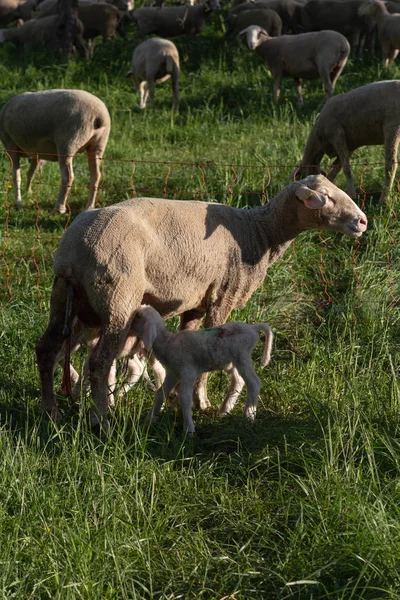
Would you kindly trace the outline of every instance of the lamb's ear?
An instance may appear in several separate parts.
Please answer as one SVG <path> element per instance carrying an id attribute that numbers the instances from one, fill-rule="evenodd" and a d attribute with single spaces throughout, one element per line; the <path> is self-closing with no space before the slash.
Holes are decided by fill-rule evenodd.
<path id="1" fill-rule="evenodd" d="M 157 336 L 157 328 L 155 323 L 150 319 L 145 323 L 143 329 L 142 340 L 146 350 L 150 351 Z"/>
<path id="2" fill-rule="evenodd" d="M 307 208 L 312 209 L 321 209 L 326 205 L 328 197 L 324 189 L 320 191 L 313 190 L 304 185 L 299 185 L 296 189 L 296 195 L 297 199 L 301 201 Z"/>

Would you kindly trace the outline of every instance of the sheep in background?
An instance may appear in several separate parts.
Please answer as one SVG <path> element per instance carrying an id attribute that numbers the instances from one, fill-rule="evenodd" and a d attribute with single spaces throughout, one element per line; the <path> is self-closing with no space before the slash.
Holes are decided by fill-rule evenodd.
<path id="1" fill-rule="evenodd" d="M 54 15 L 41 19 L 33 19 L 28 21 L 19 27 L 4 29 L 0 29 L 0 45 L 10 41 L 18 46 L 23 46 L 25 56 L 34 48 L 41 47 L 59 49 L 62 32 L 63 23 L 61 23 L 59 15 Z M 77 18 L 77 29 L 75 33 L 74 46 L 82 57 L 87 57 L 87 50 L 83 41 L 83 25 Z"/>
<path id="2" fill-rule="evenodd" d="M 389 67 L 397 57 L 400 47 L 400 14 L 390 14 L 385 5 L 381 0 L 371 0 L 363 3 L 358 11 L 360 15 L 367 15 L 374 19 L 378 29 L 379 40 L 381 45 L 383 59 L 385 67 Z"/>
<path id="3" fill-rule="evenodd" d="M 134 10 L 134 0 L 79 0 L 77 5 L 81 6 L 91 4 L 96 4 L 106 2 L 114 6 L 124 13 L 128 13 Z M 55 8 L 57 4 L 57 0 L 44 0 L 38 5 L 37 12 L 38 15 L 44 12 L 46 12 Z"/>
<path id="4" fill-rule="evenodd" d="M 272 37 L 280 36 L 282 33 L 282 21 L 277 13 L 268 9 L 254 9 L 252 10 L 242 11 L 236 14 L 229 14 L 225 20 L 226 30 L 226 36 L 237 34 L 250 25 L 257 25 L 266 31 Z"/>
<path id="5" fill-rule="evenodd" d="M 302 88 L 302 78 L 321 78 L 325 89 L 326 99 L 331 96 L 337 81 L 347 61 L 350 51 L 349 44 L 344 36 L 334 31 L 325 31 L 271 38 L 265 30 L 258 26 L 249 26 L 240 32 L 239 36 L 246 36 L 247 45 L 250 49 L 255 50 L 260 58 L 270 71 L 274 79 L 274 101 L 278 102 L 280 94 L 281 81 L 283 77 L 294 77 L 299 104 L 303 103 Z"/>
<path id="6" fill-rule="evenodd" d="M 36 7 L 37 1 L 35 0 L 0 0 L 0 21 L 1 25 L 7 25 L 10 23 L 19 19 L 26 20 L 31 19 L 33 11 Z"/>
<path id="7" fill-rule="evenodd" d="M 327 176 L 332 182 L 342 167 L 346 178 L 348 194 L 355 199 L 356 193 L 350 163 L 350 158 L 353 151 L 362 146 L 383 144 L 385 149 L 385 185 L 380 197 L 380 203 L 385 203 L 393 185 L 397 167 L 397 153 L 400 140 L 400 116 L 399 112 L 400 94 L 400 81 L 393 80 L 372 83 L 333 97 L 325 105 L 319 115 L 309 135 L 301 162 L 297 170 L 297 174 L 299 178 L 320 172 L 320 163 L 325 154 L 335 159 Z"/>
<path id="8" fill-rule="evenodd" d="M 270 360 L 273 336 L 269 325 L 262 323 L 251 325 L 240 322 L 231 322 L 221 326 L 203 331 L 182 331 L 173 334 L 167 330 L 160 315 L 152 306 L 140 306 L 132 321 L 131 327 L 142 339 L 147 352 L 152 350 L 156 357 L 166 369 L 166 377 L 162 387 L 156 392 L 153 408 L 150 414 L 150 420 L 155 421 L 158 417 L 164 400 L 179 382 L 179 401 L 183 415 L 183 431 L 193 435 L 195 429 L 192 418 L 192 405 L 193 389 L 196 381 L 201 374 L 215 370 L 226 370 L 231 376 L 231 384 L 229 392 L 221 406 L 220 413 L 230 413 L 244 385 L 248 388 L 244 415 L 251 419 L 255 419 L 261 383 L 252 366 L 251 354 L 259 339 L 259 332 L 265 332 L 265 344 L 261 367 L 266 366 Z"/>
<path id="9" fill-rule="evenodd" d="M 173 42 L 160 38 L 150 38 L 138 45 L 133 52 L 131 69 L 126 76 L 132 78 L 139 91 L 139 105 L 141 109 L 145 109 L 148 96 L 153 100 L 154 96 L 155 84 L 164 82 L 171 77 L 173 98 L 173 107 L 176 111 L 178 107 L 179 83 L 180 71 L 178 50 Z"/>
<path id="10" fill-rule="evenodd" d="M 75 315 L 88 327 L 100 328 L 100 337 L 90 357 L 90 379 L 94 405 L 90 416 L 92 425 L 101 424 L 106 430 L 108 397 L 107 380 L 112 364 L 130 332 L 132 319 L 142 303 L 150 304 L 164 317 L 180 314 L 181 329 L 199 329 L 203 319 L 205 328 L 219 326 L 225 322 L 233 309 L 244 305 L 265 278 L 268 267 L 278 259 L 301 232 L 313 229 L 341 232 L 352 238 L 359 238 L 368 226 L 366 216 L 348 196 L 320 174 L 289 185 L 265 206 L 249 209 L 240 209 L 212 202 L 138 198 L 121 202 L 115 205 L 84 212 L 77 216 L 63 235 L 57 250 L 54 264 L 55 278 L 51 297 L 49 325 L 36 346 L 42 393 L 41 411 L 59 417 L 59 411 L 55 400 L 53 375 L 57 356 L 66 338 L 62 334 L 66 314 Z M 207 375 L 202 375 L 195 390 L 194 401 L 202 410 L 210 406 L 206 392 Z M 67 305 L 71 290 L 73 295 L 72 306 Z"/>
<path id="11" fill-rule="evenodd" d="M 294 0 L 255 0 L 253 1 L 243 2 L 234 6 L 231 11 L 231 14 L 238 14 L 243 11 L 251 10 L 264 9 L 272 10 L 278 14 L 282 22 L 282 33 L 285 34 L 290 30 L 296 33 L 301 25 L 301 16 L 303 8 L 303 2 Z"/>
<path id="12" fill-rule="evenodd" d="M 213 10 L 220 10 L 219 0 L 206 0 L 203 4 L 199 4 L 194 6 L 178 6 L 158 8 L 149 7 L 145 7 L 138 9 L 133 12 L 133 18 L 137 25 L 139 32 L 143 35 L 155 34 L 165 37 L 172 37 L 183 34 L 190 34 L 194 35 L 200 33 L 204 29 L 206 21 L 206 16 Z"/>
<path id="13" fill-rule="evenodd" d="M 27 188 L 29 193 L 33 178 L 41 160 L 58 161 L 61 173 L 61 185 L 53 212 L 64 213 L 66 209 L 66 201 L 74 178 L 72 164 L 75 153 L 86 151 L 90 175 L 90 193 L 86 208 L 93 208 L 101 176 L 100 169 L 100 162 L 106 147 L 110 130 L 110 116 L 104 103 L 97 97 L 83 90 L 48 90 L 40 92 L 26 92 L 12 97 L 3 107 L 0 113 L 0 139 L 12 163 L 12 171 L 16 208 L 22 208 L 20 160 L 21 156 L 29 156 L 30 164 L 27 176 Z"/>

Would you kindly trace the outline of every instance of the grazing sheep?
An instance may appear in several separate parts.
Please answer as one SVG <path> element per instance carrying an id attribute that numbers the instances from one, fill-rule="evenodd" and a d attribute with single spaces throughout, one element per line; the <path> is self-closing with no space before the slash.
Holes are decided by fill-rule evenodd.
<path id="1" fill-rule="evenodd" d="M 322 78 L 327 100 L 332 94 L 336 83 L 347 61 L 350 51 L 350 47 L 345 37 L 334 31 L 325 31 L 303 34 L 277 37 L 272 39 L 265 30 L 258 26 L 249 26 L 240 32 L 240 36 L 246 36 L 247 44 L 250 49 L 255 50 L 274 78 L 274 101 L 278 102 L 280 94 L 281 81 L 283 77 L 294 77 L 299 103 L 303 103 L 302 88 L 302 78 Z"/>
<path id="2" fill-rule="evenodd" d="M 172 37 L 183 34 L 190 34 L 194 35 L 200 33 L 204 28 L 207 16 L 211 11 L 220 9 L 219 0 L 207 0 L 203 4 L 199 4 L 194 6 L 178 6 L 158 8 L 149 7 L 145 7 L 138 9 L 133 12 L 133 17 L 141 34 L 144 35 L 156 34 L 164 37 Z"/>
<path id="3" fill-rule="evenodd" d="M 49 90 L 40 92 L 27 92 L 14 96 L 5 104 L 0 113 L 0 139 L 12 162 L 12 167 L 16 208 L 22 208 L 20 161 L 21 156 L 27 156 L 31 159 L 27 177 L 27 187 L 30 192 L 33 178 L 41 159 L 59 162 L 61 174 L 61 184 L 59 194 L 53 212 L 65 213 L 66 209 L 66 201 L 74 178 L 72 164 L 73 156 L 86 150 L 90 175 L 90 193 L 86 208 L 93 208 L 101 176 L 100 169 L 100 162 L 106 147 L 110 130 L 110 116 L 104 103 L 97 97 L 83 90 Z"/>
<path id="4" fill-rule="evenodd" d="M 52 48 L 59 49 L 63 33 L 63 24 L 58 15 L 54 15 L 41 19 L 34 19 L 30 20 L 18 27 L 6 29 L 0 29 L 0 45 L 10 41 L 18 46 L 23 46 L 26 57 L 32 49 L 38 47 Z M 77 27 L 73 44 L 82 57 L 87 57 L 87 51 L 83 39 L 83 25 L 77 18 Z"/>
<path id="5" fill-rule="evenodd" d="M 348 194 L 353 198 L 357 197 L 350 165 L 350 158 L 353 151 L 362 146 L 383 144 L 385 149 L 385 185 L 380 198 L 380 203 L 385 203 L 392 187 L 397 169 L 397 154 L 400 137 L 400 115 L 399 111 L 400 95 L 400 81 L 395 80 L 372 83 L 333 97 L 325 104 L 310 133 L 297 174 L 301 178 L 307 175 L 320 172 L 320 164 L 324 154 L 335 158 L 328 176 L 332 182 L 342 167 L 346 177 Z"/>
<path id="6" fill-rule="evenodd" d="M 126 340 L 135 313 L 142 303 L 151 304 L 162 316 L 181 315 L 181 329 L 198 329 L 203 319 L 205 328 L 218 326 L 224 323 L 233 309 L 244 305 L 264 279 L 269 266 L 279 258 L 302 231 L 313 229 L 323 229 L 340 232 L 353 238 L 359 238 L 367 227 L 366 216 L 347 195 L 320 174 L 289 185 L 265 206 L 249 209 L 238 209 L 231 206 L 210 202 L 140 198 L 128 200 L 115 205 L 80 213 L 64 233 L 56 253 L 54 266 L 55 276 L 51 298 L 49 325 L 36 346 L 37 359 L 42 389 L 41 411 L 58 416 L 53 387 L 53 374 L 57 356 L 65 340 L 63 329 L 67 313 L 72 319 L 76 314 L 86 327 L 100 327 L 100 338 L 90 356 L 90 375 L 92 395 L 95 403 L 91 415 L 91 424 L 102 423 L 107 428 L 107 379 L 113 362 Z M 193 400 L 203 409 L 209 406 L 206 393 L 206 375 L 202 375 Z M 73 291 L 72 305 L 68 300 Z"/>
<path id="7" fill-rule="evenodd" d="M 260 9 L 260 8 L 272 10 L 278 14 L 282 22 L 282 33 L 284 34 L 291 30 L 297 34 L 301 21 L 301 16 L 303 8 L 303 3 L 295 0 L 256 0 L 254 1 L 249 1 L 238 4 L 231 9 L 231 14 L 238 14 L 243 11 Z"/>
<path id="8" fill-rule="evenodd" d="M 171 77 L 173 98 L 173 107 L 176 111 L 178 107 L 179 83 L 180 71 L 178 50 L 173 42 L 160 38 L 150 38 L 138 45 L 133 52 L 131 69 L 126 76 L 132 78 L 139 91 L 139 105 L 141 109 L 145 109 L 148 95 L 152 101 L 154 97 L 155 84 L 164 82 Z"/>
<path id="9" fill-rule="evenodd" d="M 91 4 L 96 4 L 106 2 L 114 6 L 124 13 L 128 13 L 134 10 L 134 0 L 79 0 L 78 5 L 81 6 Z M 42 12 L 46 12 L 55 8 L 58 0 L 43 0 L 38 6 L 37 13 L 39 16 Z"/>
<path id="10" fill-rule="evenodd" d="M 166 369 L 166 376 L 163 385 L 156 393 L 153 408 L 149 417 L 154 421 L 158 418 L 163 402 L 175 386 L 180 382 L 179 401 L 183 414 L 183 431 L 193 435 L 195 430 L 191 410 L 194 384 L 200 375 L 213 370 L 226 370 L 231 376 L 231 384 L 229 392 L 221 406 L 220 413 L 230 413 L 244 385 L 248 388 L 244 415 L 251 419 L 255 419 L 260 388 L 260 381 L 252 365 L 251 355 L 259 339 L 259 332 L 265 332 L 265 346 L 261 366 L 266 366 L 270 360 L 273 336 L 269 325 L 262 323 L 251 325 L 240 322 L 233 322 L 203 331 L 182 331 L 173 334 L 167 330 L 159 313 L 152 306 L 144 305 L 136 313 L 132 321 L 132 328 L 142 339 L 147 352 L 152 350 L 156 357 Z"/>
<path id="11" fill-rule="evenodd" d="M 259 8 L 261 9 L 257 9 L 249 10 L 238 13 L 229 14 L 225 21 L 227 36 L 237 34 L 245 28 L 251 25 L 257 25 L 266 31 L 272 37 L 280 36 L 282 33 L 282 22 L 278 14 L 272 10 Z"/>
<path id="12" fill-rule="evenodd" d="M 390 14 L 385 5 L 381 0 L 366 1 L 360 8 L 359 15 L 368 15 L 373 18 L 377 26 L 380 44 L 381 44 L 383 60 L 386 67 L 390 66 L 396 58 L 399 52 L 400 46 L 400 14 Z"/>
<path id="13" fill-rule="evenodd" d="M 308 0 L 304 6 L 301 13 L 302 25 L 305 31 L 319 31 L 328 29 L 336 31 L 344 35 L 350 39 L 352 49 L 354 54 L 361 55 L 364 48 L 366 37 L 373 30 L 375 25 L 372 19 L 367 15 L 360 15 L 359 10 L 366 0 Z"/>

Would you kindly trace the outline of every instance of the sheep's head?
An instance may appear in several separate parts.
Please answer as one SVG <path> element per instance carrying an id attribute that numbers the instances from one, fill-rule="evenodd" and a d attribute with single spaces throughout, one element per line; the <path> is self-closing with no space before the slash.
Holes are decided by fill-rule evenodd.
<path id="1" fill-rule="evenodd" d="M 331 231 L 340 232 L 352 238 L 359 238 L 367 230 L 367 217 L 350 197 L 322 175 L 308 177 L 293 184 L 295 197 L 299 203 L 298 218 L 304 229 L 312 229 L 319 228 Z"/>
<path id="2" fill-rule="evenodd" d="M 251 25 L 242 30 L 239 34 L 238 37 L 246 36 L 246 41 L 249 49 L 255 50 L 259 45 L 268 40 L 271 39 L 267 31 L 259 26 Z"/>

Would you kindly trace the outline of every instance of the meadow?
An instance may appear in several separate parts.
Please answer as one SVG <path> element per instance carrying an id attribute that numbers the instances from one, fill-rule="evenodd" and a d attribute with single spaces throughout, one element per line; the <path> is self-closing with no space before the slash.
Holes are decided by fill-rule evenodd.
<path id="1" fill-rule="evenodd" d="M 89 430 L 86 417 L 90 399 L 83 399 L 81 414 L 72 413 L 66 400 L 58 396 L 66 418 L 58 425 L 39 415 L 40 390 L 34 348 L 47 323 L 54 251 L 66 226 L 83 207 L 88 195 L 88 175 L 85 157 L 74 158 L 75 177 L 68 215 L 50 216 L 59 184 L 58 164 L 47 164 L 36 181 L 31 199 L 24 195 L 24 211 L 14 212 L 9 160 L 3 153 L 0 159 L 0 466 L 0 598 L 28 600 L 183 599 L 235 600 L 398 599 L 400 595 L 400 483 L 399 371 L 400 319 L 398 193 L 394 192 L 388 207 L 376 203 L 383 180 L 383 149 L 371 147 L 358 150 L 353 157 L 355 178 L 362 185 L 358 201 L 369 218 L 368 230 L 358 242 L 327 232 L 303 234 L 268 273 L 264 283 L 243 309 L 233 312 L 232 319 L 269 322 L 275 333 L 274 357 L 266 370 L 260 371 L 261 344 L 254 353 L 254 362 L 262 381 L 258 415 L 254 425 L 242 419 L 243 397 L 232 414 L 222 419 L 215 415 L 227 381 L 217 372 L 210 377 L 209 390 L 213 411 L 195 414 L 196 434 L 192 440 L 182 435 L 180 415 L 166 412 L 158 424 L 145 431 L 141 422 L 152 401 L 152 392 L 141 383 L 121 399 L 112 416 L 110 437 L 102 441 Z M 131 82 L 125 78 L 138 36 L 130 29 L 126 38 L 98 44 L 92 61 L 63 63 L 41 51 L 26 57 L 9 45 L 0 48 L 1 105 L 15 93 L 53 88 L 82 88 L 99 96 L 108 106 L 113 123 L 104 162 L 100 207 L 136 195 L 212 200 L 243 207 L 265 203 L 284 187 L 301 155 L 309 131 L 322 105 L 321 82 L 305 82 L 305 106 L 297 106 L 293 83 L 285 79 L 280 105 L 272 104 L 273 81 L 259 61 L 243 44 L 225 42 L 219 16 L 214 17 L 201 37 L 174 39 L 181 55 L 180 112 L 172 114 L 170 84 L 158 85 L 154 105 L 141 112 Z M 337 85 L 336 94 L 376 80 L 400 77 L 399 65 L 383 72 L 378 58 L 350 59 Z M 78 350 L 73 361 L 78 369 L 86 355 Z M 335 182 L 344 188 L 342 174 Z"/>

